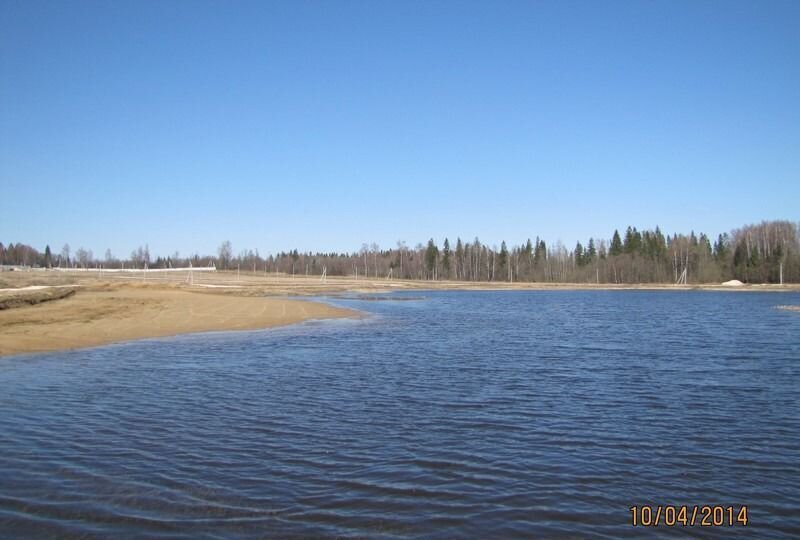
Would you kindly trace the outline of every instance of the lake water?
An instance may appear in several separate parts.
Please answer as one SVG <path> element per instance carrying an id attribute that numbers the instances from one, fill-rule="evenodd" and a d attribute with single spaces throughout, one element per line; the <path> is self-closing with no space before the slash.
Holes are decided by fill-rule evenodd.
<path id="1" fill-rule="evenodd" d="M 800 314 L 773 309 L 776 304 L 800 304 L 800 294 L 614 291 L 567 292 L 438 292 L 388 295 L 389 301 L 338 299 L 329 301 L 368 312 L 366 319 L 317 322 L 277 330 L 199 335 L 128 343 L 80 351 L 0 359 L 0 537 L 41 538 L 59 536 L 161 538 L 362 537 L 368 538 L 629 537 L 657 536 L 788 538 L 800 536 Z M 631 527 L 630 505 L 748 505 L 748 527 Z"/>

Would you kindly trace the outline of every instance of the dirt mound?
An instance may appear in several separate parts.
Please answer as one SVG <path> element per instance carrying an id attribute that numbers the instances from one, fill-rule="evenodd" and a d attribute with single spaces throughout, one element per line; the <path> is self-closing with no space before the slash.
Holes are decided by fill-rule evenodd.
<path id="1" fill-rule="evenodd" d="M 744 283 L 737 279 L 733 279 L 735 280 L 730 280 L 722 283 L 721 285 L 724 286 L 735 287 L 739 287 L 744 285 Z"/>

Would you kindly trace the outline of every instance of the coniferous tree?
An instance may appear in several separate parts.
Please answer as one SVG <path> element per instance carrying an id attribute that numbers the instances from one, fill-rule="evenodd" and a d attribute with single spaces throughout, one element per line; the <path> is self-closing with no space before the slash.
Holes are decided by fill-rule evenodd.
<path id="1" fill-rule="evenodd" d="M 627 254 L 637 254 L 641 252 L 641 243 L 642 237 L 635 227 L 628 226 L 623 244 L 623 252 Z"/>
<path id="2" fill-rule="evenodd" d="M 575 263 L 579 266 L 584 266 L 584 250 L 582 245 L 580 241 L 577 241 L 576 247 L 574 251 L 574 255 Z"/>
<path id="3" fill-rule="evenodd" d="M 718 262 L 722 261 L 728 254 L 728 235 L 719 234 L 718 238 L 713 247 L 713 254 L 715 258 Z"/>
<path id="4" fill-rule="evenodd" d="M 456 271 L 456 279 L 464 279 L 464 264 L 465 252 L 463 244 L 459 236 L 457 242 L 455 253 L 456 265 L 455 263 Z"/>
<path id="5" fill-rule="evenodd" d="M 524 248 L 521 255 L 523 257 L 524 263 L 527 268 L 525 277 L 528 279 L 532 278 L 531 273 L 534 259 L 533 254 L 534 250 L 533 245 L 530 238 L 528 238 Z"/>
<path id="6" fill-rule="evenodd" d="M 615 229 L 611 242 L 609 249 L 609 256 L 618 256 L 622 254 L 623 248 L 622 242 L 619 234 L 618 230 Z"/>
<path id="7" fill-rule="evenodd" d="M 504 277 L 507 273 L 507 267 L 509 260 L 509 255 L 506 243 L 505 241 L 502 241 L 500 251 L 498 258 L 499 275 Z"/>
<path id="8" fill-rule="evenodd" d="M 450 259 L 451 257 L 451 252 L 448 238 L 445 238 L 443 246 L 442 257 L 442 261 L 443 279 L 449 279 L 450 275 L 451 263 Z"/>
<path id="9" fill-rule="evenodd" d="M 433 239 L 431 238 L 428 243 L 427 247 L 425 251 L 425 263 L 428 276 L 429 279 L 435 279 L 435 272 L 439 251 Z"/>
<path id="10" fill-rule="evenodd" d="M 547 250 L 546 245 L 544 240 L 538 240 L 534 256 L 534 262 L 536 265 L 543 264 L 547 257 Z"/>
<path id="11" fill-rule="evenodd" d="M 597 254 L 595 243 L 593 238 L 590 238 L 589 241 L 586 254 L 588 258 L 586 262 L 592 262 L 595 258 Z"/>
<path id="12" fill-rule="evenodd" d="M 533 256 L 533 246 L 530 238 L 528 238 L 526 243 L 523 249 L 522 254 L 527 261 L 531 262 L 531 260 Z"/>

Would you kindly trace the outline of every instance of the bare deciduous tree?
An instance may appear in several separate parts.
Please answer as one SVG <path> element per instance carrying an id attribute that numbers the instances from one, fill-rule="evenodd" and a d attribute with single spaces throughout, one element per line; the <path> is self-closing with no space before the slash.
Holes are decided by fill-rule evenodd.
<path id="1" fill-rule="evenodd" d="M 226 240 L 219 246 L 218 250 L 218 254 L 219 266 L 223 269 L 227 269 L 229 265 L 232 258 L 232 245 L 230 241 Z"/>

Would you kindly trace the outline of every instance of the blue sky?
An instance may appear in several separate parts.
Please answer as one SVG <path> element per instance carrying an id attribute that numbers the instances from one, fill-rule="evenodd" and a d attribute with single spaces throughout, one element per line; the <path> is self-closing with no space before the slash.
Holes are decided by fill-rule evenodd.
<path id="1" fill-rule="evenodd" d="M 629 224 L 672 232 L 703 231 L 713 235 L 761 219 L 800 219 L 800 2 L 671 1 L 655 2 L 349 2 L 37 2 L 4 0 L 0 5 L 0 242 L 23 241 L 36 247 L 85 246 L 100 256 L 108 247 L 119 256 L 146 242 L 154 253 L 213 253 L 221 241 L 231 239 L 235 249 L 351 251 L 369 241 L 381 246 L 477 236 L 489 244 L 518 243 L 536 235 L 571 246 L 592 236 L 606 238 Z"/>

